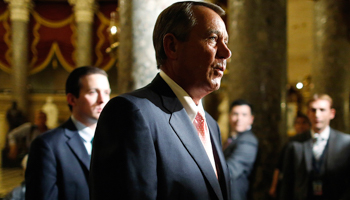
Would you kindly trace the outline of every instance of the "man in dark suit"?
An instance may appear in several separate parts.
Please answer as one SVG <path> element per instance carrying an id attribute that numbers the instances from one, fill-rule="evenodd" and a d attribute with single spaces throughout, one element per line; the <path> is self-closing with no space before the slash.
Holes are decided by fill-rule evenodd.
<path id="1" fill-rule="evenodd" d="M 97 121 L 102 110 L 109 99 L 110 91 L 110 87 L 106 72 L 98 68 L 86 66 L 77 68 L 71 72 L 66 82 L 66 91 L 67 101 L 72 114 L 69 120 L 57 128 L 43 134 L 36 138 L 31 145 L 25 178 L 27 188 L 26 195 L 26 200 L 52 200 L 56 199 L 73 200 L 89 200 L 89 196 L 88 177 L 90 165 L 91 141 L 93 139 Z"/>
<path id="2" fill-rule="evenodd" d="M 230 110 L 229 120 L 230 124 L 230 136 L 227 141 L 225 145 L 224 153 L 230 174 L 231 180 L 231 200 L 246 200 L 249 187 L 250 174 L 251 174 L 256 159 L 258 148 L 258 141 L 251 129 L 254 119 L 252 107 L 247 101 L 243 100 L 237 100 L 231 103 Z"/>
<path id="3" fill-rule="evenodd" d="M 144 199 L 191 200 L 228 199 L 229 175 L 221 148 L 221 138 L 219 128 L 214 119 L 203 109 L 201 99 L 211 92 L 218 89 L 226 66 L 226 60 L 232 55 L 227 46 L 228 37 L 225 25 L 221 17 L 225 12 L 220 8 L 212 3 L 199 2 L 178 2 L 164 10 L 159 16 L 154 29 L 153 40 L 156 52 L 157 63 L 161 71 L 148 86 L 130 93 L 124 94 L 113 99 L 107 104 L 98 122 L 92 155 L 91 170 L 91 196 L 94 200 L 118 198 L 132 200 Z"/>
<path id="4" fill-rule="evenodd" d="M 329 123 L 335 117 L 335 110 L 332 106 L 332 98 L 325 94 L 316 95 L 308 102 L 308 116 L 311 122 L 311 132 L 307 132 L 303 134 L 296 135 L 287 146 L 283 166 L 283 178 L 281 183 L 280 200 L 288 199 L 295 200 L 327 200 L 350 199 L 350 136 L 339 131 L 333 129 L 329 127 Z"/>
<path id="5" fill-rule="evenodd" d="M 298 111 L 297 115 L 294 120 L 294 125 L 295 133 L 296 135 L 301 134 L 302 134 L 307 137 L 306 138 L 294 137 L 290 137 L 291 140 L 303 141 L 311 138 L 311 134 L 304 134 L 302 133 L 309 132 L 311 127 L 311 123 L 307 115 L 304 114 Z M 273 174 L 271 185 L 269 191 L 269 195 L 274 198 L 278 196 L 277 192 L 279 191 L 278 187 L 280 187 L 279 183 L 282 176 L 281 175 L 280 171 L 282 171 L 283 165 L 283 160 L 284 152 L 286 148 L 287 145 L 283 145 L 282 149 L 280 153 L 280 156 L 277 162 L 276 167 Z"/>

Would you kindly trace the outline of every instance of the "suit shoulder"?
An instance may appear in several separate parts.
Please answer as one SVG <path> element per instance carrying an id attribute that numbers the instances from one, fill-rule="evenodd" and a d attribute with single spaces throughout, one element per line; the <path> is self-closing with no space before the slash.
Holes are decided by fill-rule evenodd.
<path id="1" fill-rule="evenodd" d="M 289 138 L 289 142 L 304 142 L 310 139 L 311 139 L 311 135 L 310 132 L 303 132 L 305 133 L 298 134 Z"/>
<path id="2" fill-rule="evenodd" d="M 62 125 L 58 127 L 48 131 L 38 136 L 35 140 L 41 140 L 49 143 L 52 142 L 56 143 L 55 142 L 59 141 L 60 138 L 64 136 L 64 133 L 66 128 Z"/>
<path id="3" fill-rule="evenodd" d="M 154 101 L 154 99 L 158 99 L 159 102 L 159 95 L 157 94 L 148 87 L 144 87 L 134 91 L 122 94 L 111 99 L 109 101 L 106 106 L 109 104 L 115 105 L 116 104 L 117 104 L 119 108 L 121 103 L 124 104 L 133 104 L 137 105 L 139 101 L 140 102 L 144 102 L 143 103 L 147 101 L 150 102 Z"/>
<path id="4" fill-rule="evenodd" d="M 238 140 L 246 141 L 256 144 L 258 144 L 258 140 L 254 133 L 252 131 L 249 131 L 245 132 L 240 135 L 239 136 L 237 139 Z"/>
<path id="5" fill-rule="evenodd" d="M 332 132 L 343 140 L 346 141 L 350 141 L 350 135 L 346 133 L 333 129 L 331 129 L 331 133 Z"/>
<path id="6" fill-rule="evenodd" d="M 335 133 L 338 134 L 345 136 L 349 136 L 350 138 L 350 135 L 347 133 L 342 132 L 334 129 L 332 128 L 331 127 L 330 131 Z"/>
<path id="7" fill-rule="evenodd" d="M 148 99 L 148 97 L 140 94 L 136 95 L 137 93 L 138 92 L 133 92 L 131 93 L 126 93 L 113 98 L 109 100 L 109 101 L 104 108 L 102 113 L 100 117 L 104 115 L 104 113 L 108 113 L 113 114 L 120 112 L 124 113 L 126 111 L 138 110 L 143 108 L 150 102 L 146 100 Z"/>

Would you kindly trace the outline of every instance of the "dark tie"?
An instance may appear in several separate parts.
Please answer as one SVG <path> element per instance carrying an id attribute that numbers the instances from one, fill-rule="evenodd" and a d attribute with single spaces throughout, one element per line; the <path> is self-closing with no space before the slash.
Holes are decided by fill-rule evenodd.
<path id="1" fill-rule="evenodd" d="M 91 142 L 91 153 L 92 151 L 93 143 L 94 137 L 93 137 L 90 142 Z"/>

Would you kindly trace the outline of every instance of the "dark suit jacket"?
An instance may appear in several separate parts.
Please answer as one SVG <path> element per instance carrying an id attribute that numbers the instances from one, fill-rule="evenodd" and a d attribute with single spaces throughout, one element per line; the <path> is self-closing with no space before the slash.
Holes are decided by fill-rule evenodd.
<path id="1" fill-rule="evenodd" d="M 350 135 L 331 129 L 324 163 L 322 183 L 323 181 L 323 193 L 326 198 L 331 200 L 346 199 L 350 199 Z M 285 159 L 283 177 L 281 185 L 280 199 L 283 200 L 287 199 L 294 200 L 304 200 L 308 199 L 308 194 L 310 191 L 312 171 L 313 171 L 312 162 L 313 153 L 312 152 L 312 139 L 306 135 L 299 136 L 305 140 L 293 141 L 288 144 L 285 154 Z M 308 133 L 304 133 L 310 135 L 309 131 Z"/>
<path id="2" fill-rule="evenodd" d="M 90 180 L 91 186 L 91 197 L 95 200 L 118 198 L 132 200 L 147 200 L 151 199 L 168 200 L 191 200 L 228 199 L 228 193 L 229 175 L 221 148 L 221 140 L 219 128 L 213 118 L 206 114 L 206 118 L 210 133 L 214 153 L 218 166 L 220 184 L 216 176 L 195 128 L 182 105 L 165 81 L 158 74 L 151 84 L 137 91 L 114 98 L 106 105 L 99 119 L 94 140 L 92 156 Z"/>
<path id="3" fill-rule="evenodd" d="M 90 157 L 87 152 L 82 140 L 74 124 L 70 118 L 69 120 L 59 127 L 43 134 L 36 138 L 31 145 L 25 177 L 26 181 L 26 200 L 53 200 L 57 199 L 72 200 L 89 200 L 88 175 L 89 171 Z"/>
<path id="4" fill-rule="evenodd" d="M 253 168 L 256 159 L 258 148 L 258 141 L 254 133 L 250 131 L 239 133 L 237 137 L 224 151 L 225 158 L 227 163 L 230 174 L 231 180 L 231 200 L 243 200 L 247 199 L 247 193 L 249 189 L 249 177 Z"/>

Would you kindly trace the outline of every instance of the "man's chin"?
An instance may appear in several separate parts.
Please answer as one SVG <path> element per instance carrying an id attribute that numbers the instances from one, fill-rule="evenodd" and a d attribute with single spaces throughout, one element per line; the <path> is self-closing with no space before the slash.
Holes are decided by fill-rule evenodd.
<path id="1" fill-rule="evenodd" d="M 99 120 L 100 114 L 96 114 L 91 117 L 92 120 L 96 120 L 97 122 L 98 118 Z"/>
<path id="2" fill-rule="evenodd" d="M 216 78 L 212 80 L 211 85 L 212 91 L 215 91 L 219 89 L 221 84 L 221 78 Z"/>

